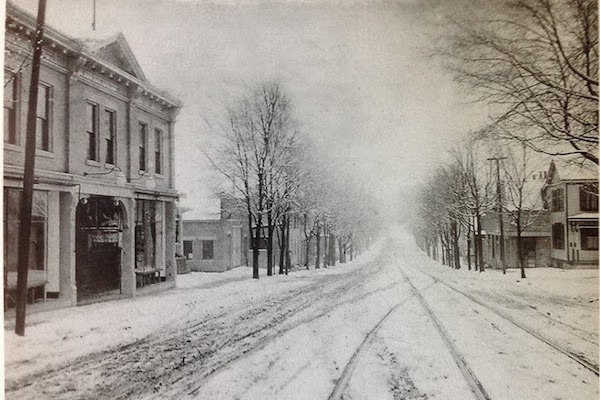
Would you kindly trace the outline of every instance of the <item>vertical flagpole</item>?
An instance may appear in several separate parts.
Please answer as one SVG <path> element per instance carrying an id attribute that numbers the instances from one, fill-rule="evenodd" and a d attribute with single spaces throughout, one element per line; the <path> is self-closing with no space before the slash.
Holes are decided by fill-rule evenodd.
<path id="1" fill-rule="evenodd" d="M 36 127 L 39 78 L 46 4 L 46 0 L 39 0 L 37 23 L 35 37 L 33 44 L 34 49 L 33 54 L 31 79 L 29 92 L 25 150 L 25 159 L 23 185 L 23 192 L 20 216 L 18 258 L 17 289 L 16 320 L 15 333 L 23 337 L 25 331 L 25 320 L 27 297 L 27 287 L 31 233 L 33 187 L 36 145 Z"/>
<path id="2" fill-rule="evenodd" d="M 96 0 L 93 0 L 93 17 L 92 28 L 95 32 L 96 26 Z"/>

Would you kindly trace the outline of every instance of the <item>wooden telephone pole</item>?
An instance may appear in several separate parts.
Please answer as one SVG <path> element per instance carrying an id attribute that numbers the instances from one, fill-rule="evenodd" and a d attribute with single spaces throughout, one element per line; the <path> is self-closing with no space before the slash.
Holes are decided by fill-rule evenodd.
<path id="1" fill-rule="evenodd" d="M 31 228 L 32 216 L 32 205 L 35 161 L 37 106 L 40 66 L 42 49 L 43 33 L 45 18 L 46 0 L 39 0 L 36 32 L 33 44 L 34 49 L 33 53 L 31 78 L 28 103 L 25 150 L 25 159 L 23 183 L 23 191 L 20 216 L 18 258 L 17 289 L 16 320 L 15 331 L 17 335 L 23 336 L 25 332 L 25 321 L 27 298 L 27 283 L 28 277 Z"/>

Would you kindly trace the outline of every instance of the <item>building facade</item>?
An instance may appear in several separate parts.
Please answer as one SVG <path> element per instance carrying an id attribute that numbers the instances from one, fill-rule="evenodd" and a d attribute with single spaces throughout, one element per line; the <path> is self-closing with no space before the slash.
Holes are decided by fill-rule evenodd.
<path id="1" fill-rule="evenodd" d="M 245 264 L 244 243 L 244 235 L 241 220 L 225 219 L 219 220 L 183 220 L 183 255 L 190 270 L 206 272 L 222 272 Z"/>
<path id="2" fill-rule="evenodd" d="M 174 188 L 174 122 L 181 105 L 179 101 L 149 84 L 124 37 L 120 33 L 104 41 L 86 42 L 74 40 L 46 25 L 37 109 L 35 176 L 29 282 L 32 301 L 53 299 L 52 303 L 65 306 L 140 293 L 151 283 L 154 288 L 172 286 L 175 278 L 176 205 L 177 193 Z M 35 30 L 35 18 L 8 2 L 6 12 L 4 91 L 4 253 L 5 299 L 11 305 L 16 275 L 20 201 L 23 176 L 28 93 L 31 70 L 27 63 Z"/>
<path id="3" fill-rule="evenodd" d="M 550 265 L 550 240 L 549 213 L 541 209 L 536 210 L 526 210 L 523 214 L 528 214 L 533 222 L 521 232 L 523 257 L 526 268 L 541 267 L 546 267 Z M 500 242 L 501 236 L 498 212 L 487 212 L 481 219 L 483 233 L 483 257 L 485 265 L 490 268 L 502 268 L 502 258 Z M 520 268 L 516 226 L 509 216 L 504 215 L 504 262 L 506 268 Z"/>
<path id="4" fill-rule="evenodd" d="M 592 167 L 586 168 L 579 165 L 552 162 L 549 170 L 547 182 L 543 189 L 544 197 L 550 212 L 551 242 L 551 262 L 553 266 L 561 268 L 598 267 L 598 176 L 597 169 Z"/>

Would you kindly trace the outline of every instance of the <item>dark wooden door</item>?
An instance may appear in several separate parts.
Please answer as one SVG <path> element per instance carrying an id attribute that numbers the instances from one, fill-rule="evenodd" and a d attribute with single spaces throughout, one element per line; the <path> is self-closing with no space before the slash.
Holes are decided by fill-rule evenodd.
<path id="1" fill-rule="evenodd" d="M 90 299 L 108 294 L 120 292 L 121 270 L 121 216 L 119 205 L 110 197 L 91 197 L 85 202 L 80 202 L 77 211 L 76 254 L 76 281 L 78 297 L 78 301 Z"/>

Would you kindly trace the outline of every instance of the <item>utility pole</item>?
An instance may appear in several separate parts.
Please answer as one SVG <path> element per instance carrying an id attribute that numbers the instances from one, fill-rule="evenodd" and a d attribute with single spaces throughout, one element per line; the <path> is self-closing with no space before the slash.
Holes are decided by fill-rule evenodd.
<path id="1" fill-rule="evenodd" d="M 506 159 L 506 157 L 492 157 L 487 160 L 496 162 L 497 184 L 497 209 L 499 218 L 500 238 L 500 254 L 503 274 L 506 274 L 505 253 L 504 240 L 505 242 L 504 233 L 504 228 L 502 206 L 502 185 L 500 175 L 500 161 Z"/>
<path id="2" fill-rule="evenodd" d="M 25 321 L 27 297 L 27 287 L 30 245 L 31 238 L 32 206 L 34 175 L 36 143 L 36 127 L 39 78 L 46 5 L 46 0 L 39 0 L 36 32 L 33 44 L 34 49 L 33 53 L 31 78 L 29 94 L 25 149 L 25 159 L 23 183 L 23 191 L 20 216 L 18 258 L 17 289 L 16 320 L 15 333 L 20 336 L 24 336 L 25 330 Z"/>

